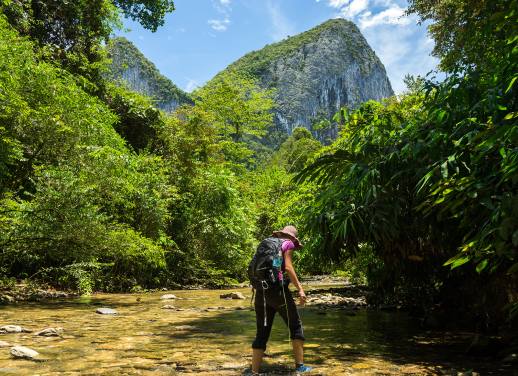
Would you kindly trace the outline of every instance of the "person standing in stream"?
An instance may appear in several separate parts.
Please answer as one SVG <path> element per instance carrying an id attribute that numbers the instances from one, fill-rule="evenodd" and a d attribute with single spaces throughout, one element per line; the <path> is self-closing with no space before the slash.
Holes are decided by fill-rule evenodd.
<path id="1" fill-rule="evenodd" d="M 256 253 L 249 267 L 249 275 L 256 294 L 254 304 L 256 319 L 257 330 L 255 339 L 252 344 L 252 375 L 259 375 L 259 371 L 270 334 L 275 314 L 279 314 L 288 326 L 294 354 L 296 369 L 297 373 L 308 372 L 313 368 L 304 365 L 303 354 L 304 334 L 301 320 L 294 299 L 288 287 L 291 280 L 297 289 L 301 305 L 306 304 L 306 296 L 302 286 L 298 279 L 292 260 L 293 251 L 303 247 L 297 236 L 297 229 L 293 226 L 286 226 L 282 230 L 273 232 L 272 237 L 266 239 L 261 242 Z"/>

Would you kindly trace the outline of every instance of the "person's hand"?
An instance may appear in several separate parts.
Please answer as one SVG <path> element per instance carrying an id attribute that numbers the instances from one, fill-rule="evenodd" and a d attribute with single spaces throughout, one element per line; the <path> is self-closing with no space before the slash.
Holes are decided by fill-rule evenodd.
<path id="1" fill-rule="evenodd" d="M 300 305 L 305 305 L 307 298 L 305 294 L 303 289 L 302 288 L 298 290 L 299 297 L 300 303 Z"/>

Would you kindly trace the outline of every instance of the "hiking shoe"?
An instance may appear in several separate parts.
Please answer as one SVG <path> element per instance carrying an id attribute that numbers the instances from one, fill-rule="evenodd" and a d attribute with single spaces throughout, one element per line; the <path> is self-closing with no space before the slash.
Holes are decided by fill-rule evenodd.
<path id="1" fill-rule="evenodd" d="M 305 364 L 300 364 L 299 366 L 298 364 L 295 370 L 296 372 L 301 373 L 308 372 L 312 370 L 312 367 L 304 365 Z"/>

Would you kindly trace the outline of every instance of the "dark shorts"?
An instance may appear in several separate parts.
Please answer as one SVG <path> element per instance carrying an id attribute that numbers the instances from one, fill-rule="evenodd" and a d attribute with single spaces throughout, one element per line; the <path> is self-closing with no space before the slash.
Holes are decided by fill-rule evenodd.
<path id="1" fill-rule="evenodd" d="M 263 289 L 256 290 L 255 300 L 254 304 L 256 315 L 256 322 L 257 328 L 256 337 L 252 345 L 252 348 L 265 350 L 270 334 L 275 314 L 277 311 L 284 321 L 289 327 L 291 340 L 296 339 L 304 340 L 303 327 L 296 306 L 295 302 L 289 289 L 285 285 L 284 290 L 280 287 L 266 290 L 263 297 Z M 266 315 L 266 326 L 265 323 L 265 313 Z"/>

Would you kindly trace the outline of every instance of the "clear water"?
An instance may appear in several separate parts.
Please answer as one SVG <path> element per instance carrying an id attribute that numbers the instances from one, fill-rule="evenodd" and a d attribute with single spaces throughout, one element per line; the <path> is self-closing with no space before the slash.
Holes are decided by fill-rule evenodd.
<path id="1" fill-rule="evenodd" d="M 166 292 L 141 294 L 99 294 L 89 297 L 43 303 L 22 303 L 0 308 L 0 325 L 11 324 L 21 325 L 35 331 L 48 327 L 63 327 L 63 337 L 38 337 L 31 333 L 9 334 L 0 335 L 0 340 L 29 347 L 39 352 L 43 361 L 17 360 L 10 357 L 10 348 L 0 348 L 0 375 L 237 375 L 246 375 L 251 358 L 250 345 L 255 333 L 255 319 L 249 300 L 221 300 L 218 295 L 231 290 L 168 291 L 182 300 L 163 301 L 159 298 Z M 306 363 L 315 367 L 313 375 L 456 375 L 460 372 L 475 371 L 483 375 L 512 374 L 510 370 L 484 359 L 467 357 L 464 352 L 469 343 L 469 335 L 461 333 L 439 333 L 423 332 L 416 321 L 401 313 L 360 310 L 355 313 L 339 310 L 322 311 L 312 307 L 300 308 L 306 336 Z M 294 375 L 290 345 L 284 323 L 277 316 L 264 363 L 264 372 L 270 375 Z M 94 312 L 100 307 L 114 308 L 120 313 L 116 316 L 99 315 Z M 180 311 L 161 309 L 167 303 L 184 310 Z M 249 289 L 240 289 L 246 296 L 250 298 Z"/>

